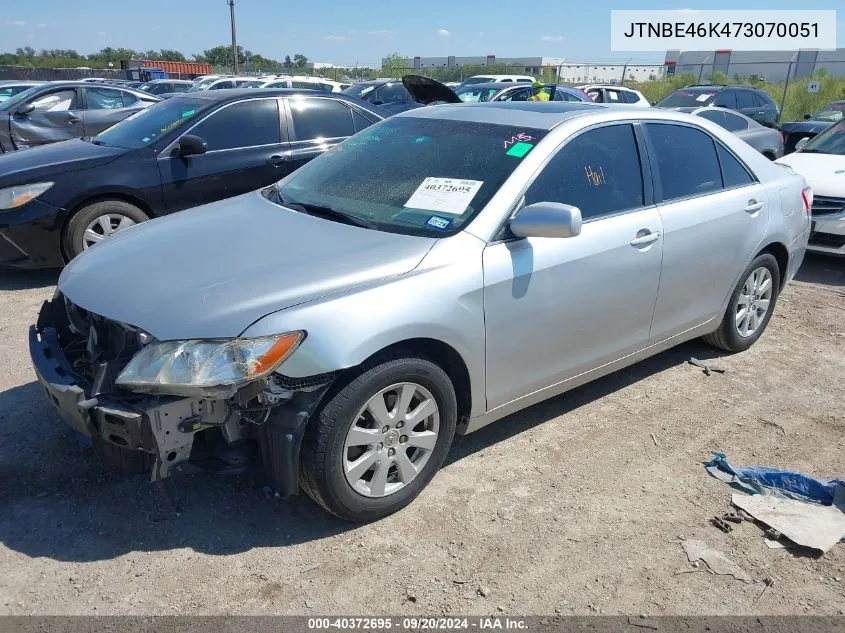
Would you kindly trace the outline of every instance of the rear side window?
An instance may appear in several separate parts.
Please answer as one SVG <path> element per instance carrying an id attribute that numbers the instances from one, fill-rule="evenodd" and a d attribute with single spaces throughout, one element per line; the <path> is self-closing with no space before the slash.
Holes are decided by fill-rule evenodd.
<path id="1" fill-rule="evenodd" d="M 703 194 L 721 189 L 722 181 L 719 163 L 712 138 L 704 132 L 690 127 L 668 124 L 646 123 L 645 127 L 649 135 L 655 156 L 664 200 L 669 200 Z"/>
<path id="2" fill-rule="evenodd" d="M 375 96 L 375 100 L 385 103 L 399 103 L 413 100 L 405 87 L 400 83 L 393 83 L 385 85 L 378 89 Z"/>
<path id="3" fill-rule="evenodd" d="M 733 132 L 745 130 L 748 128 L 748 123 L 746 119 L 729 112 L 724 112 L 724 127 L 728 130 Z"/>
<path id="4" fill-rule="evenodd" d="M 319 85 L 313 82 L 299 81 L 291 81 L 291 87 L 296 89 L 300 89 L 315 90 L 320 89 Z"/>
<path id="5" fill-rule="evenodd" d="M 638 93 L 625 91 L 621 93 L 624 97 L 627 103 L 639 103 L 639 98 Z"/>
<path id="6" fill-rule="evenodd" d="M 585 220 L 640 207 L 644 204 L 643 183 L 639 155 L 632 126 L 628 124 L 603 127 L 585 132 L 567 143 L 551 160 L 534 181 L 526 193 L 526 204 L 546 201 L 573 205 L 579 208 Z"/>
<path id="7" fill-rule="evenodd" d="M 321 98 L 289 99 L 296 140 L 302 141 L 311 140 L 321 138 L 331 138 L 351 136 L 354 132 L 354 127 L 351 109 L 343 103 L 333 99 Z"/>
<path id="8" fill-rule="evenodd" d="M 719 161 L 720 161 L 724 185 L 727 188 L 752 184 L 755 180 L 743 165 L 725 148 L 720 143 L 716 143 Z"/>
<path id="9" fill-rule="evenodd" d="M 353 108 L 352 111 L 354 130 L 356 133 L 366 128 L 375 123 L 376 122 Z"/>
<path id="10" fill-rule="evenodd" d="M 195 127 L 190 133 L 201 137 L 207 141 L 209 151 L 241 148 L 280 143 L 280 122 L 277 99 L 261 99 L 240 102 L 220 109 Z"/>
<path id="11" fill-rule="evenodd" d="M 773 104 L 769 96 L 764 93 L 759 92 L 755 92 L 754 95 L 757 106 L 764 107 Z"/>
<path id="12" fill-rule="evenodd" d="M 218 83 L 213 84 L 209 89 L 212 90 L 224 89 L 233 88 L 235 84 L 232 80 L 223 81 Z"/>
<path id="13" fill-rule="evenodd" d="M 123 91 L 122 96 L 123 106 L 128 107 L 134 104 L 139 101 L 139 97 L 132 93 L 127 92 Z"/>
<path id="14" fill-rule="evenodd" d="M 86 89 L 87 107 L 88 110 L 108 109 L 118 109 L 124 107 L 123 96 L 122 91 L 106 88 L 92 88 L 90 87 Z"/>
<path id="15" fill-rule="evenodd" d="M 737 92 L 737 107 L 740 109 L 757 107 L 755 104 L 754 94 L 749 91 L 743 90 Z"/>
<path id="16" fill-rule="evenodd" d="M 620 93 L 616 90 L 608 90 L 606 91 L 608 98 L 608 103 L 616 103 L 625 102 L 623 98 L 620 98 Z"/>

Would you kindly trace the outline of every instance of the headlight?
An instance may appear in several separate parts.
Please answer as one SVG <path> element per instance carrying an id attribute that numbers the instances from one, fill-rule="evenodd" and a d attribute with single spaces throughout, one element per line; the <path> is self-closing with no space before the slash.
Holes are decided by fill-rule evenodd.
<path id="1" fill-rule="evenodd" d="M 0 210 L 5 210 L 17 208 L 36 198 L 53 186 L 53 182 L 43 182 L 16 186 L 0 189 Z"/>
<path id="2" fill-rule="evenodd" d="M 146 346 L 134 356 L 115 381 L 119 386 L 138 391 L 180 395 L 214 395 L 225 397 L 232 394 L 238 385 L 257 379 L 271 372 L 293 353 L 304 338 L 306 332 L 296 331 L 275 336 L 246 339 L 181 341 L 153 343 Z"/>

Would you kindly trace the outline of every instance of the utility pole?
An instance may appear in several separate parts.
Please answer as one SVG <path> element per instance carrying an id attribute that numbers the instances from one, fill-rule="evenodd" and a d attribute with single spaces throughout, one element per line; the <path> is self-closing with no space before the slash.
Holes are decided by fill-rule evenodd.
<path id="1" fill-rule="evenodd" d="M 238 53 L 236 34 L 235 9 L 235 0 L 227 0 L 230 8 L 231 30 L 232 41 L 233 63 L 233 74 L 237 76 L 239 72 Z"/>

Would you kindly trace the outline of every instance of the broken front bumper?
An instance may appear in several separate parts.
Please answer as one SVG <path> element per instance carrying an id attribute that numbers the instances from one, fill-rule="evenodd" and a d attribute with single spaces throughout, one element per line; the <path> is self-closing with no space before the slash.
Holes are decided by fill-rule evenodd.
<path id="1" fill-rule="evenodd" d="M 291 391 L 273 407 L 266 410 L 266 417 L 257 421 L 244 414 L 250 403 L 237 403 L 237 397 L 228 400 L 144 395 L 118 390 L 100 393 L 92 386 L 103 382 L 95 378 L 92 385 L 76 373 L 63 352 L 56 322 L 57 301 L 44 303 L 37 325 L 30 327 L 30 353 L 36 375 L 47 396 L 65 423 L 80 432 L 102 442 L 130 451 L 140 451 L 151 455 L 153 462 L 151 476 L 153 480 L 165 478 L 174 470 L 189 472 L 198 470 L 234 473 L 244 472 L 259 458 L 270 484 L 284 496 L 298 493 L 299 452 L 307 421 L 331 383 L 329 378 L 292 387 L 304 391 Z"/>

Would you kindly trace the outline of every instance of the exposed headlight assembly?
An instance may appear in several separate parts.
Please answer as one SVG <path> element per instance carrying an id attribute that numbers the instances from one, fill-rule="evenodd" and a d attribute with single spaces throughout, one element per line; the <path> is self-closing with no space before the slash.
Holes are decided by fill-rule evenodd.
<path id="1" fill-rule="evenodd" d="M 229 339 L 225 340 L 194 340 L 151 343 L 137 352 L 116 380 L 117 385 L 135 391 L 190 396 L 229 397 L 241 385 L 269 374 L 294 352 L 305 337 L 305 331 L 297 331 L 269 337 Z"/>
<path id="2" fill-rule="evenodd" d="M 54 182 L 43 182 L 16 186 L 0 189 L 0 210 L 9 210 L 19 207 L 36 198 L 53 186 Z"/>

